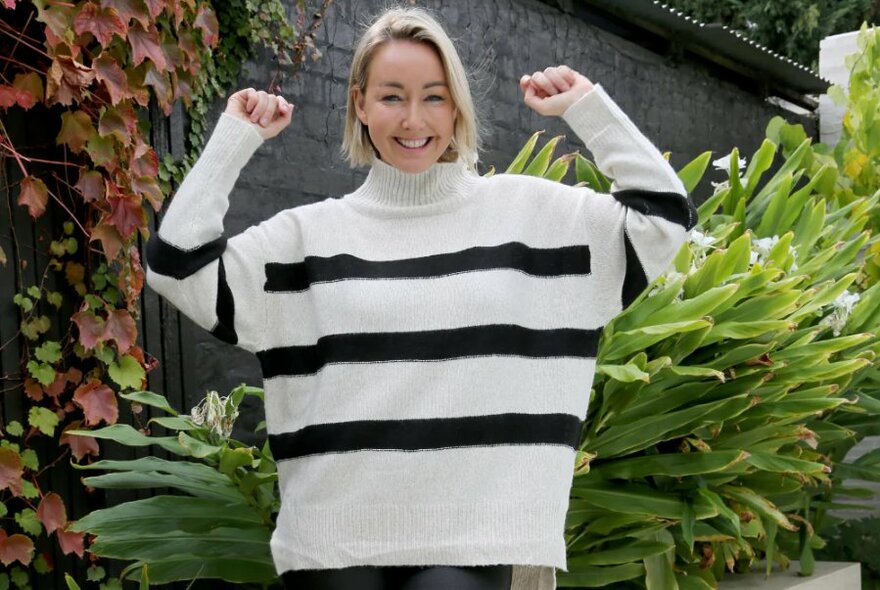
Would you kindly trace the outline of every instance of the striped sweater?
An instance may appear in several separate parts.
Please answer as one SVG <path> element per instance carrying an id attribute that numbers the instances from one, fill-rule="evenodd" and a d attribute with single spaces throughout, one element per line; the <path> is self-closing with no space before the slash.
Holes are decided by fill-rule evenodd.
<path id="1" fill-rule="evenodd" d="M 251 125 L 223 113 L 201 156 L 178 189 L 147 249 L 147 283 L 203 328 L 259 356 L 264 380 L 267 432 L 278 467 L 282 505 L 270 544 L 276 570 L 338 568 L 359 565 L 466 565 L 515 564 L 513 589 L 554 589 L 556 567 L 567 572 L 564 530 L 576 450 L 587 409 L 599 337 L 603 327 L 668 266 L 697 217 L 676 173 L 599 85 L 565 111 L 563 118 L 593 154 L 600 170 L 613 179 L 610 195 L 525 175 L 476 176 L 461 162 L 436 164 L 420 174 L 404 173 L 376 158 L 363 185 L 343 197 L 288 209 L 229 239 L 223 237 L 223 220 L 236 177 L 263 140 Z"/>

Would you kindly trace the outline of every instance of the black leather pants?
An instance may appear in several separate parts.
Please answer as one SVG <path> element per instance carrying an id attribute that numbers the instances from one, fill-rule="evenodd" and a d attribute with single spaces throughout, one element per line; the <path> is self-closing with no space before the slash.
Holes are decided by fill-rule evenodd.
<path id="1" fill-rule="evenodd" d="M 285 590 L 509 590 L 512 582 L 512 565 L 494 565 L 487 566 L 362 566 L 337 569 L 309 570 L 293 570 L 285 572 L 282 577 Z"/>

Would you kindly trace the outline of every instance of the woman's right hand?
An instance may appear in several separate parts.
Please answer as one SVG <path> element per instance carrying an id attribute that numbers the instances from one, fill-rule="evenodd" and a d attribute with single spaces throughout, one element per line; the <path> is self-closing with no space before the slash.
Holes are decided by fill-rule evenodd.
<path id="1" fill-rule="evenodd" d="M 226 113 L 236 117 L 253 125 L 263 138 L 267 140 L 277 135 L 290 124 L 294 106 L 281 97 L 251 88 L 247 88 L 236 92 L 229 97 L 227 103 Z"/>

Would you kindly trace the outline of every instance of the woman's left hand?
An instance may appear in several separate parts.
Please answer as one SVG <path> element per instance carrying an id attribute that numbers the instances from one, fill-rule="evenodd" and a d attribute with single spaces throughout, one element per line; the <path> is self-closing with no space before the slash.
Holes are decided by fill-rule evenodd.
<path id="1" fill-rule="evenodd" d="M 584 76 L 565 65 L 554 67 L 548 67 L 543 72 L 537 71 L 531 75 L 524 75 L 520 80 L 520 86 L 524 94 L 524 103 L 542 116 L 561 116 L 565 111 L 593 88 L 592 82 Z"/>

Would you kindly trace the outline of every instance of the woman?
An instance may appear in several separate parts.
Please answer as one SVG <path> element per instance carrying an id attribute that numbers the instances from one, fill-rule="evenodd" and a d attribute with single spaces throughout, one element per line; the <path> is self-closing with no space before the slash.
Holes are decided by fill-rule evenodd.
<path id="1" fill-rule="evenodd" d="M 276 568 L 289 589 L 554 589 L 554 568 L 566 568 L 564 529 L 575 454 L 587 408 L 600 330 L 666 268 L 696 220 L 694 208 L 672 168 L 600 87 L 564 64 L 524 76 L 520 82 L 525 104 L 544 116 L 561 116 L 595 156 L 599 169 L 615 179 L 610 195 L 529 176 L 498 174 L 485 179 L 474 172 L 479 146 L 479 130 L 463 65 L 443 28 L 421 8 L 387 10 L 362 36 L 354 54 L 343 149 L 352 165 L 371 165 L 365 183 L 347 195 L 284 211 L 226 241 L 222 224 L 233 182 L 256 148 L 288 126 L 294 108 L 281 97 L 248 89 L 233 94 L 199 160 L 180 187 L 148 249 L 148 283 L 182 311 L 217 336 L 257 354 L 263 370 L 269 443 L 278 465 L 282 506 L 270 544 Z"/>

